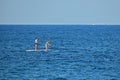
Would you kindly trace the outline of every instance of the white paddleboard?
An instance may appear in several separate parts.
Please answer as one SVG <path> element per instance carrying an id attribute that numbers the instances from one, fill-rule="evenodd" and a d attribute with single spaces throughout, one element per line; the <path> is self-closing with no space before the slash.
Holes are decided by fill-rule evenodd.
<path id="1" fill-rule="evenodd" d="M 26 52 L 42 52 L 46 50 L 44 50 L 26 50 Z"/>

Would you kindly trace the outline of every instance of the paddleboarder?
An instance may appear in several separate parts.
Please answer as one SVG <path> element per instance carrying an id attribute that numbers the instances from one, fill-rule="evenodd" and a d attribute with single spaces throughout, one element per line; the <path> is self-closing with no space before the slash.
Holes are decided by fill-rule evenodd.
<path id="1" fill-rule="evenodd" d="M 37 51 L 38 47 L 38 37 L 36 37 L 35 40 L 35 51 Z"/>
<path id="2" fill-rule="evenodd" d="M 49 40 L 47 40 L 45 45 L 46 53 L 48 50 Z"/>

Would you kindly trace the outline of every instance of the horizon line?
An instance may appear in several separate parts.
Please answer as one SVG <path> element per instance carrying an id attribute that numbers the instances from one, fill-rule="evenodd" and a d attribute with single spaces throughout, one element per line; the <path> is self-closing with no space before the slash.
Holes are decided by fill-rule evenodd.
<path id="1" fill-rule="evenodd" d="M 0 23 L 0 25 L 120 25 L 120 24 L 70 24 L 66 23 L 62 24 L 56 23 L 57 24 L 49 23 L 50 24 L 46 23 L 36 24 L 19 24 L 15 23 L 17 24 L 9 23 L 11 24 L 6 24 Z"/>

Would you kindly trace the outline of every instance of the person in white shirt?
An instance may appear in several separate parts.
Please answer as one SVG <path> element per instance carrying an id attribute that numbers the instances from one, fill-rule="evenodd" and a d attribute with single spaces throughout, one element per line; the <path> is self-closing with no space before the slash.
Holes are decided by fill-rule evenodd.
<path id="1" fill-rule="evenodd" d="M 36 37 L 35 40 L 35 51 L 37 51 L 38 47 L 38 37 Z"/>

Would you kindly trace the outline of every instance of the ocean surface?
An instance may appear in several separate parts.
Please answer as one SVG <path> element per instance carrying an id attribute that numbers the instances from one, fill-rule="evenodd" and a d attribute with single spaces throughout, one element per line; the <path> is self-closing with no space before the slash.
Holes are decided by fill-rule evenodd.
<path id="1" fill-rule="evenodd" d="M 0 25 L 0 80 L 120 80 L 120 26 L 118 25 Z M 43 51 L 39 52 L 26 52 L 26 50 L 33 49 L 34 49 L 34 41 L 35 37 L 39 37 L 39 47 L 37 47 L 41 50 L 45 49 L 45 44 L 46 40 L 50 40 L 50 43 L 48 52 Z"/>

